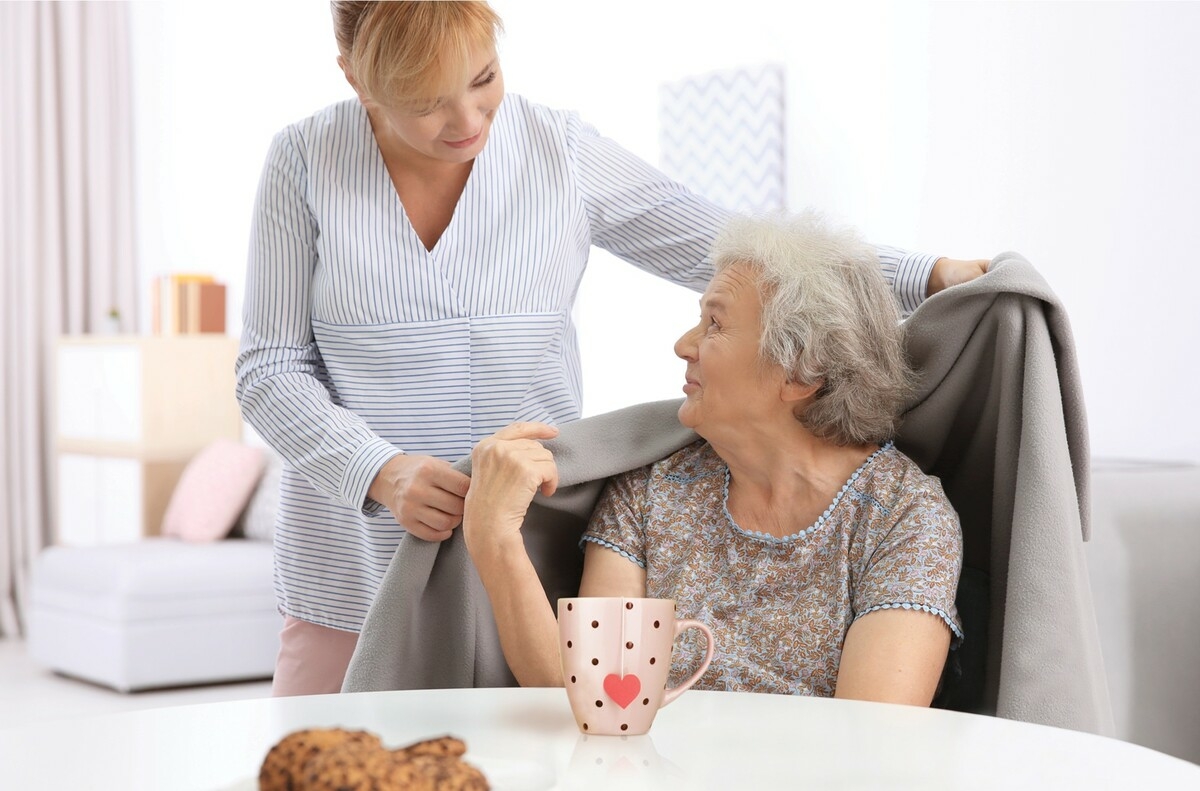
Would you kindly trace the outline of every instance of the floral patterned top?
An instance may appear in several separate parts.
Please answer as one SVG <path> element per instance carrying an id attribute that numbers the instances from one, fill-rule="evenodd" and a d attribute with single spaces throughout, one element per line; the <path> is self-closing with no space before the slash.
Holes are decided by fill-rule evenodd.
<path id="1" fill-rule="evenodd" d="M 781 538 L 741 529 L 727 511 L 729 468 L 707 443 L 701 440 L 652 465 L 614 477 L 608 484 L 583 539 L 616 551 L 646 570 L 646 597 L 675 599 L 680 618 L 696 618 L 711 627 L 715 642 L 714 659 L 695 688 L 833 696 L 844 638 L 853 621 L 877 609 L 900 608 L 924 611 L 942 619 L 952 631 L 954 646 L 963 638 L 954 602 L 961 564 L 961 532 L 958 519 L 937 478 L 926 475 L 890 442 L 867 459 L 845 484 L 816 523 L 798 533 Z M 676 642 L 670 684 L 678 684 L 698 666 L 705 645 L 701 634 L 690 629 Z"/>

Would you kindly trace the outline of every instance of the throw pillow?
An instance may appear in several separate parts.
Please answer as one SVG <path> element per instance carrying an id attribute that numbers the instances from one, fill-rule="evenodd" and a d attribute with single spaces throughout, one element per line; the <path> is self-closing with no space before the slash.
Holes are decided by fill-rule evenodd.
<path id="1" fill-rule="evenodd" d="M 229 532 L 251 496 L 263 471 L 264 451 L 224 437 L 214 441 L 204 448 L 188 463 L 175 487 L 163 517 L 161 534 L 194 543 L 210 542 L 224 538 Z"/>
<path id="2" fill-rule="evenodd" d="M 271 542 L 273 538 L 275 522 L 279 506 L 280 484 L 283 462 L 281 457 L 270 449 L 264 449 L 266 458 L 264 472 L 239 521 L 242 536 L 247 539 Z"/>

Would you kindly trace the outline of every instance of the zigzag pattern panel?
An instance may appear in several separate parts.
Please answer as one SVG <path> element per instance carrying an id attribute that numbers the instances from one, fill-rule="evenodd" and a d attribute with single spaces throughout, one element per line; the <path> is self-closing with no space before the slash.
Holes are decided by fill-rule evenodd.
<path id="1" fill-rule="evenodd" d="M 730 70 L 690 77 L 660 86 L 660 123 L 661 169 L 668 175 L 725 208 L 743 213 L 784 208 L 786 204 L 785 183 L 784 70 L 781 65 L 771 64 L 753 68 Z"/>

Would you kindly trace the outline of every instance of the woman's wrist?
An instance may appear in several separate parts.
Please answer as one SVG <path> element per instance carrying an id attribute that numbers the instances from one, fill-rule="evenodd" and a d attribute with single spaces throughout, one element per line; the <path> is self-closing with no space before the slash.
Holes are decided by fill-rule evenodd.
<path id="1" fill-rule="evenodd" d="M 464 535 L 469 553 L 477 566 L 507 564 L 516 559 L 527 558 L 523 540 L 518 530 L 498 530 L 495 525 L 480 525 L 469 515 L 464 521 Z"/>
<path id="2" fill-rule="evenodd" d="M 395 487 L 396 469 L 404 460 L 405 456 L 401 451 L 389 458 L 380 468 L 368 486 L 367 496 L 373 500 L 382 504 L 388 504 Z"/>

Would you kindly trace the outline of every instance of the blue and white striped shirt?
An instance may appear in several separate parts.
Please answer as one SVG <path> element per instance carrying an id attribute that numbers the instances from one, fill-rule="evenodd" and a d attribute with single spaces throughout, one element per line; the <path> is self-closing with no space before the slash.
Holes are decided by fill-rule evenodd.
<path id="1" fill-rule="evenodd" d="M 449 224 L 432 251 L 426 250 L 404 213 L 361 104 L 355 99 L 333 105 L 275 135 L 261 176 L 252 227 L 237 392 L 245 418 L 285 460 L 275 538 L 276 588 L 283 613 L 321 625 L 357 632 L 404 530 L 388 511 L 365 495 L 386 460 L 401 451 L 453 461 L 468 454 L 475 443 L 515 420 L 563 423 L 581 416 L 580 356 L 571 310 L 593 243 L 659 277 L 701 291 L 712 274 L 706 251 L 729 214 L 673 182 L 569 113 L 541 107 L 511 93 L 502 103 Z M 934 258 L 880 247 L 881 266 L 907 311 L 919 304 Z"/>

